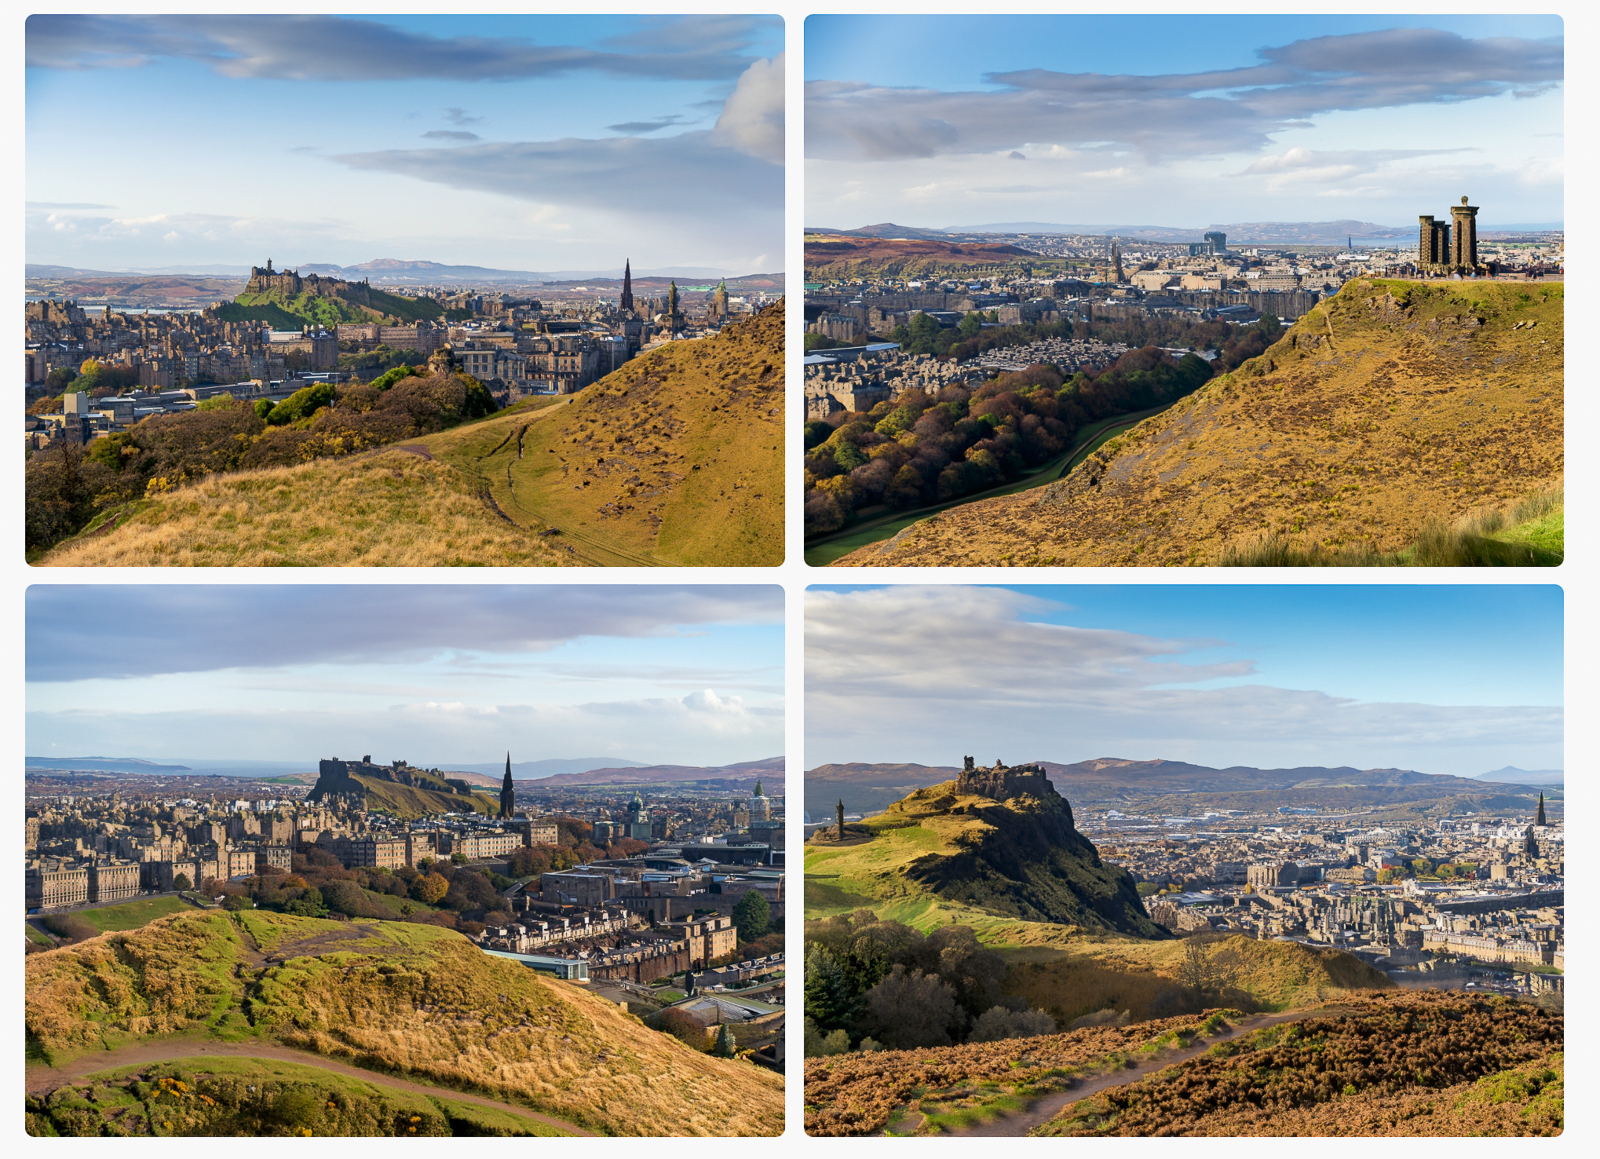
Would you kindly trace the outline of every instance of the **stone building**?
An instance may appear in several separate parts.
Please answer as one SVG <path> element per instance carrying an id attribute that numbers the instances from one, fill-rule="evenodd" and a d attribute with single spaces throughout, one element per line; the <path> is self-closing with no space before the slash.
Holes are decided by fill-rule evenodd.
<path id="1" fill-rule="evenodd" d="M 1057 796 L 1043 767 L 1037 764 L 1009 767 L 997 760 L 992 768 L 977 768 L 972 756 L 965 756 L 963 769 L 957 780 L 957 790 L 960 794 L 986 796 L 1000 801 L 1021 795 Z"/>
<path id="2" fill-rule="evenodd" d="M 1451 207 L 1450 222 L 1437 220 L 1431 215 L 1419 215 L 1419 229 L 1417 263 L 1425 272 L 1436 274 L 1454 274 L 1471 275 L 1481 272 L 1477 256 L 1476 216 L 1479 207 L 1468 204 L 1468 196 L 1462 195 L 1460 205 Z"/>

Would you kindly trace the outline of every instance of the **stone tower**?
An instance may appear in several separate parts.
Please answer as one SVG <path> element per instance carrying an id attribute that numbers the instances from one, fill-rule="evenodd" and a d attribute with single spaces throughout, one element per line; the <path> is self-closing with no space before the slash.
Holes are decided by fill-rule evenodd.
<path id="1" fill-rule="evenodd" d="M 1124 274 L 1119 245 L 1113 241 L 1112 252 L 1112 281 L 1119 284 L 1124 282 Z"/>
<path id="2" fill-rule="evenodd" d="M 674 280 L 669 283 L 668 304 L 667 314 L 675 323 L 679 317 L 679 292 Z"/>
<path id="3" fill-rule="evenodd" d="M 1479 207 L 1468 205 L 1468 196 L 1462 195 L 1460 206 L 1451 206 L 1451 213 L 1454 236 L 1449 262 L 1461 272 L 1468 273 L 1475 271 L 1478 264 L 1476 249 L 1476 231 L 1475 218 Z"/>
<path id="4" fill-rule="evenodd" d="M 844 840 L 845 834 L 844 808 L 840 797 L 836 807 L 837 829 L 837 839 L 841 844 Z"/>
<path id="5" fill-rule="evenodd" d="M 729 295 L 725 280 L 720 281 L 713 294 L 712 301 L 712 315 L 715 319 L 725 321 L 729 314 Z"/>
<path id="6" fill-rule="evenodd" d="M 1541 790 L 1539 797 L 1534 825 L 1544 828 L 1547 824 L 1544 796 Z"/>
<path id="7" fill-rule="evenodd" d="M 500 806 L 498 815 L 502 818 L 509 818 L 513 816 L 515 799 L 510 760 L 508 751 L 506 759 L 505 771 L 499 798 Z"/>
<path id="8" fill-rule="evenodd" d="M 625 269 L 622 289 L 619 302 L 620 308 L 624 311 L 632 311 L 634 307 L 634 298 L 631 286 L 631 259 L 625 259 Z"/>

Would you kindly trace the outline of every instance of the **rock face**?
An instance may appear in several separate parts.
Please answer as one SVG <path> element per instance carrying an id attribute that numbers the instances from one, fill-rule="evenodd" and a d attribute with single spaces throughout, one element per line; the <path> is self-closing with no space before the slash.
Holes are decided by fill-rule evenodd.
<path id="1" fill-rule="evenodd" d="M 1103 862 L 1094 844 L 1075 829 L 1070 804 L 1055 791 L 1040 765 L 976 767 L 969 756 L 957 780 L 918 790 L 890 807 L 889 811 L 945 828 L 952 819 L 963 823 L 950 840 L 956 851 L 919 857 L 905 868 L 904 877 L 946 899 L 980 907 L 997 915 L 1110 930 L 1152 938 L 1167 936 L 1147 915 L 1133 879 L 1124 869 Z"/>

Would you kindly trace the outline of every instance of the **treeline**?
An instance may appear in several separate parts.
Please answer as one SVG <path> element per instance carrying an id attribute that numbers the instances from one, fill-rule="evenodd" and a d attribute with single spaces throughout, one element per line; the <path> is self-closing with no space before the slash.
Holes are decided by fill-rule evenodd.
<path id="1" fill-rule="evenodd" d="M 970 926 L 943 926 L 927 936 L 900 922 L 881 920 L 870 910 L 805 923 L 805 1052 L 807 1056 L 840 1054 L 852 1050 L 907 1049 L 1051 1034 L 1057 1029 L 1051 1015 L 1029 1008 L 1026 1000 L 1003 994 L 1006 965 L 1000 955 L 981 946 Z"/>
<path id="2" fill-rule="evenodd" d="M 1066 451 L 1081 428 L 1101 420 L 1169 404 L 1201 387 L 1213 374 L 1211 364 L 1191 353 L 1177 361 L 1154 346 L 1128 352 L 1102 371 L 1080 370 L 1066 381 L 1055 367 L 1039 366 L 1001 375 L 971 390 L 954 384 L 931 395 L 917 389 L 878 404 L 869 414 L 847 413 L 805 424 L 805 526 L 808 537 L 842 528 L 859 507 L 882 503 L 899 510 L 957 498 L 1002 484 Z"/>
<path id="3" fill-rule="evenodd" d="M 425 375 L 413 366 L 401 366 L 366 384 L 309 386 L 276 405 L 262 400 L 253 406 L 224 396 L 201 403 L 193 412 L 148 417 L 126 431 L 94 439 L 85 449 L 62 443 L 29 456 L 25 473 L 25 538 L 28 551 L 41 551 L 80 531 L 100 513 L 133 500 L 168 491 L 213 473 L 281 466 L 354 453 L 450 428 L 466 420 L 491 415 L 498 407 L 488 389 L 476 379 L 454 371 Z"/>

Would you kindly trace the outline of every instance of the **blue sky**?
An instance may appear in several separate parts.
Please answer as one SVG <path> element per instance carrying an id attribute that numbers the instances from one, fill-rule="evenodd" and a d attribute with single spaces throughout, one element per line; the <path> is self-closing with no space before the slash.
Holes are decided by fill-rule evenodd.
<path id="1" fill-rule="evenodd" d="M 539 271 L 607 270 L 631 255 L 635 270 L 689 265 L 749 274 L 781 266 L 783 24 L 777 17 L 441 17 L 34 16 L 27 25 L 28 261 L 113 269 L 215 264 L 357 262 L 388 256 Z M 128 114 L 140 125 L 130 143 Z"/>
<path id="2" fill-rule="evenodd" d="M 1562 768 L 1562 592 L 1554 585 L 1155 585 L 1028 587 L 812 587 L 807 604 L 807 765 L 848 760 L 947 763 L 973 749 L 1068 762 L 1096 757 L 1183 759 L 1209 765 L 1406 767 L 1468 776 L 1512 764 L 1525 768 Z"/>
<path id="3" fill-rule="evenodd" d="M 713 765 L 773 756 L 783 751 L 783 593 L 777 587 L 481 586 L 51 586 L 30 587 L 27 604 L 27 742 L 29 755 L 301 761 L 358 752 L 423 764 L 487 762 L 509 748 L 518 761 L 603 756 L 657 763 Z"/>
<path id="4" fill-rule="evenodd" d="M 1250 16 L 814 16 L 806 19 L 807 224 L 845 228 L 882 220 L 927 227 L 1018 221 L 1186 226 L 1244 222 L 1356 219 L 1399 226 L 1465 190 L 1483 207 L 1483 226 L 1562 219 L 1562 21 L 1548 16 Z"/>

